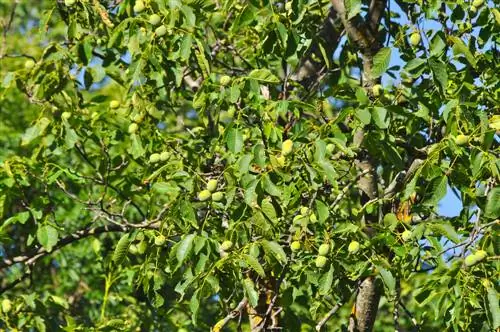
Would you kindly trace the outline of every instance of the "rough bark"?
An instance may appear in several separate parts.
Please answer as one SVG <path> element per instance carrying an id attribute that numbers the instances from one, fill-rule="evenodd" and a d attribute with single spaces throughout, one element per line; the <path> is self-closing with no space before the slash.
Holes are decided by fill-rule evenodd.
<path id="1" fill-rule="evenodd" d="M 343 0 L 332 0 L 332 4 L 343 24 L 350 41 L 361 53 L 363 57 L 362 85 L 367 89 L 369 94 L 371 94 L 371 89 L 379 80 L 371 75 L 373 63 L 373 57 L 381 47 L 381 43 L 378 34 L 378 28 L 381 18 L 386 6 L 386 0 L 372 0 L 369 8 L 369 12 L 365 20 L 362 19 L 358 16 L 348 20 Z M 349 331 L 371 331 L 375 321 L 382 292 L 382 288 L 376 278 L 372 276 L 362 280 L 356 297 L 355 304 L 349 326 Z M 358 180 L 358 186 L 362 194 L 362 203 L 367 201 L 378 197 L 378 189 L 376 173 L 376 165 L 370 155 L 365 150 L 356 161 L 356 165 L 360 171 L 366 173 Z M 364 130 L 356 132 L 355 143 L 361 147 L 363 144 Z M 370 223 L 376 222 L 379 218 L 372 218 L 368 217 L 365 221 L 368 225 L 365 229 L 370 236 L 371 232 Z"/>

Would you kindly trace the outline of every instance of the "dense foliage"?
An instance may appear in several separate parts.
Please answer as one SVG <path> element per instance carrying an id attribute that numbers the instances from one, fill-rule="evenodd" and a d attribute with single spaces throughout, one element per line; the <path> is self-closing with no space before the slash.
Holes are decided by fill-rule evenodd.
<path id="1" fill-rule="evenodd" d="M 286 331 L 339 330 L 372 330 L 380 331 L 407 330 L 487 331 L 500 328 L 498 297 L 500 190 L 499 184 L 500 84 L 500 14 L 497 1 L 383 1 L 339 0 L 325 1 L 93 0 L 0 1 L 1 26 L 0 61 L 0 330 L 100 330 L 213 331 L 239 329 L 256 331 L 280 327 Z M 461 213 L 450 218 L 439 214 L 445 195 L 455 195 L 462 203 Z"/>

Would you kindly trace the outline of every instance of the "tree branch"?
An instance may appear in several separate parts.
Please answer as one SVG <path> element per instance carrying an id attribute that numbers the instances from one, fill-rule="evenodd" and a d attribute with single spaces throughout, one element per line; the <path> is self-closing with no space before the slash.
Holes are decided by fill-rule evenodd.
<path id="1" fill-rule="evenodd" d="M 103 233 L 116 232 L 127 232 L 133 229 L 143 228 L 146 229 L 159 229 L 159 224 L 144 223 L 132 225 L 130 224 L 126 226 L 116 225 L 117 224 L 90 228 L 79 230 L 59 240 L 50 252 L 43 247 L 41 247 L 30 253 L 24 254 L 14 257 L 11 259 L 4 259 L 0 264 L 0 270 L 2 270 L 18 263 L 22 263 L 27 265 L 31 265 L 41 258 L 50 254 L 70 244 L 85 238 L 98 235 Z"/>
<path id="2" fill-rule="evenodd" d="M 372 30 L 372 33 L 376 34 L 377 32 L 378 25 L 379 25 L 383 14 L 386 7 L 386 0 L 372 0 L 370 4 L 367 20 L 371 30 Z"/>
<path id="3" fill-rule="evenodd" d="M 331 8 L 320 30 L 316 39 L 314 39 L 310 48 L 306 54 L 301 60 L 300 64 L 293 75 L 292 74 L 291 79 L 298 82 L 307 90 L 311 90 L 325 74 L 327 69 L 330 67 L 330 58 L 325 59 L 321 51 L 322 46 L 326 55 L 331 57 L 337 47 L 344 29 L 338 16 L 334 8 Z"/>
<path id="4" fill-rule="evenodd" d="M 213 332 L 217 332 L 221 331 L 224 326 L 231 320 L 241 315 L 242 310 L 247 306 L 248 302 L 246 298 L 245 298 L 240 301 L 240 302 L 237 307 L 233 310 L 226 316 L 215 324 L 211 330 Z"/>

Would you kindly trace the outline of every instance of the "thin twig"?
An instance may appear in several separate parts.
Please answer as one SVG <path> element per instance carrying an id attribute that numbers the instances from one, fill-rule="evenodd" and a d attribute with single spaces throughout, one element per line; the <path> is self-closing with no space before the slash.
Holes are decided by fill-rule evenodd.
<path id="1" fill-rule="evenodd" d="M 415 331 L 420 331 L 420 327 L 417 321 L 411 313 L 406 307 L 402 301 L 400 299 L 399 304 L 403 309 L 405 313 L 410 319 L 415 329 Z"/>
<path id="2" fill-rule="evenodd" d="M 241 313 L 243 309 L 247 306 L 248 302 L 247 298 L 243 298 L 239 303 L 236 308 L 227 314 L 224 318 L 220 320 L 215 324 L 211 330 L 213 332 L 217 332 L 221 331 L 224 326 L 231 320 L 239 316 L 241 317 Z"/>

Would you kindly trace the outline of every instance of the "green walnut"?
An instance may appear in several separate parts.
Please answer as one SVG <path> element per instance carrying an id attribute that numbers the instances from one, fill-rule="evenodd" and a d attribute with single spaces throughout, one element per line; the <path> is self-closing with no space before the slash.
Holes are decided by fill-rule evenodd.
<path id="1" fill-rule="evenodd" d="M 373 96 L 378 97 L 383 93 L 383 89 L 382 85 L 378 84 L 375 84 L 372 88 L 372 90 Z"/>
<path id="2" fill-rule="evenodd" d="M 3 299 L 1 303 L 1 307 L 3 312 L 6 313 L 10 312 L 12 308 L 12 302 L 8 299 Z"/>
<path id="3" fill-rule="evenodd" d="M 158 25 L 161 21 L 161 17 L 157 14 L 153 14 L 151 15 L 150 15 L 149 19 L 149 23 L 154 26 Z"/>
<path id="4" fill-rule="evenodd" d="M 317 220 L 318 220 L 316 215 L 313 213 L 312 213 L 309 218 L 309 221 L 313 223 L 317 222 Z"/>
<path id="5" fill-rule="evenodd" d="M 276 160 L 279 167 L 284 167 L 286 163 L 286 157 L 282 155 L 278 157 L 276 157 Z"/>
<path id="6" fill-rule="evenodd" d="M 72 115 L 71 112 L 64 112 L 61 114 L 61 118 L 64 120 L 68 120 Z"/>
<path id="7" fill-rule="evenodd" d="M 155 32 L 156 36 L 160 37 L 164 36 L 167 32 L 167 28 L 166 27 L 162 25 L 155 29 Z"/>
<path id="8" fill-rule="evenodd" d="M 67 7 L 74 5 L 76 2 L 76 0 L 65 0 L 64 2 L 66 6 L 69 6 Z"/>
<path id="9" fill-rule="evenodd" d="M 307 216 L 308 212 L 309 212 L 309 208 L 305 206 L 303 206 L 302 208 L 301 206 L 300 213 L 303 216 Z"/>
<path id="10" fill-rule="evenodd" d="M 320 246 L 318 250 L 318 254 L 321 256 L 325 256 L 329 253 L 330 249 L 330 245 L 326 243 L 325 243 L 321 245 Z"/>
<path id="11" fill-rule="evenodd" d="M 135 13 L 139 13 L 145 10 L 145 5 L 143 1 L 139 0 L 137 2 L 136 0 L 134 7 L 133 6 L 133 10 Z"/>
<path id="12" fill-rule="evenodd" d="M 165 236 L 161 234 L 157 236 L 156 236 L 154 240 L 155 245 L 157 246 L 161 246 L 165 244 L 166 240 Z"/>
<path id="13" fill-rule="evenodd" d="M 481 7 L 484 3 L 486 1 L 482 0 L 475 0 L 472 2 L 472 6 L 476 8 L 477 8 Z"/>
<path id="14" fill-rule="evenodd" d="M 322 255 L 318 256 L 317 255 L 315 262 L 316 267 L 321 268 L 322 268 L 326 265 L 327 261 L 327 258 L 324 256 L 320 256 Z"/>
<path id="15" fill-rule="evenodd" d="M 482 250 L 478 250 L 476 253 L 469 255 L 465 258 L 464 262 L 465 266 L 469 267 L 475 265 L 483 260 L 487 257 L 487 255 L 486 251 Z"/>
<path id="16" fill-rule="evenodd" d="M 220 83 L 220 85 L 225 86 L 229 85 L 231 81 L 231 77 L 227 75 L 222 75 L 224 76 L 221 76 L 219 81 Z"/>
<path id="17" fill-rule="evenodd" d="M 290 154 L 293 150 L 293 141 L 289 139 L 286 139 L 282 144 L 282 155 L 285 156 Z"/>
<path id="18" fill-rule="evenodd" d="M 29 59 L 30 60 L 26 60 L 24 64 L 24 68 L 28 70 L 30 70 L 35 66 L 35 62 L 33 60 Z"/>
<path id="19" fill-rule="evenodd" d="M 112 100 L 109 105 L 111 109 L 116 109 L 120 107 L 120 102 L 117 100 Z"/>
<path id="20" fill-rule="evenodd" d="M 222 251 L 226 251 L 230 250 L 233 246 L 233 245 L 232 241 L 228 240 L 224 240 L 226 241 L 223 241 L 220 247 L 220 248 Z"/>
<path id="21" fill-rule="evenodd" d="M 201 201 L 205 201 L 211 198 L 212 194 L 209 190 L 202 190 L 198 195 L 198 200 Z"/>
<path id="22" fill-rule="evenodd" d="M 331 154 L 335 149 L 335 145 L 331 143 L 329 143 L 328 145 L 327 143 L 326 150 L 327 152 Z"/>
<path id="23" fill-rule="evenodd" d="M 206 189 L 211 192 L 213 192 L 217 190 L 218 181 L 216 179 L 212 179 L 207 182 Z"/>
<path id="24" fill-rule="evenodd" d="M 137 254 L 138 252 L 138 248 L 135 244 L 131 244 L 128 249 L 129 253 L 133 254 Z"/>
<path id="25" fill-rule="evenodd" d="M 468 135 L 460 134 L 456 136 L 454 140 L 457 145 L 462 146 L 468 144 L 470 140 L 470 137 Z"/>
<path id="26" fill-rule="evenodd" d="M 138 128 L 139 128 L 137 123 L 134 123 L 130 124 L 128 128 L 128 132 L 129 134 L 133 134 L 137 132 Z"/>
<path id="27" fill-rule="evenodd" d="M 156 163 L 160 161 L 160 154 L 156 153 L 154 153 L 150 155 L 149 162 L 153 164 L 154 163 Z"/>
<path id="28" fill-rule="evenodd" d="M 212 200 L 216 202 L 222 201 L 224 197 L 224 193 L 222 192 L 214 192 L 212 195 Z"/>
<path id="29" fill-rule="evenodd" d="M 471 255 L 466 256 L 464 262 L 465 266 L 469 267 L 474 265 L 478 262 L 477 258 L 475 254 L 471 254 Z"/>
<path id="30" fill-rule="evenodd" d="M 348 248 L 348 252 L 353 254 L 358 252 L 360 248 L 360 246 L 359 242 L 355 241 L 353 241 L 349 244 Z"/>
<path id="31" fill-rule="evenodd" d="M 160 159 L 161 161 L 165 161 L 169 159 L 170 155 L 169 152 L 165 151 L 160 154 Z"/>
<path id="32" fill-rule="evenodd" d="M 301 245 L 300 241 L 293 241 L 290 246 L 290 247 L 292 251 L 296 251 L 300 250 L 301 246 Z"/>
<path id="33" fill-rule="evenodd" d="M 420 33 L 418 32 L 413 32 L 410 36 L 410 43 L 412 46 L 416 46 L 420 44 L 421 38 Z"/>
<path id="34" fill-rule="evenodd" d="M 138 247 L 138 253 L 140 254 L 144 254 L 146 252 L 148 245 L 146 241 L 142 241 L 138 244 L 137 249 Z"/>
<path id="35" fill-rule="evenodd" d="M 412 238 L 412 232 L 409 230 L 405 230 L 401 235 L 401 236 L 403 240 L 403 241 L 407 242 L 408 241 Z"/>
<path id="36" fill-rule="evenodd" d="M 478 250 L 475 254 L 478 260 L 478 262 L 484 260 L 487 256 L 487 252 L 483 250 Z"/>
<path id="37" fill-rule="evenodd" d="M 132 120 L 137 123 L 140 124 L 144 119 L 144 114 L 140 113 L 134 116 Z"/>

